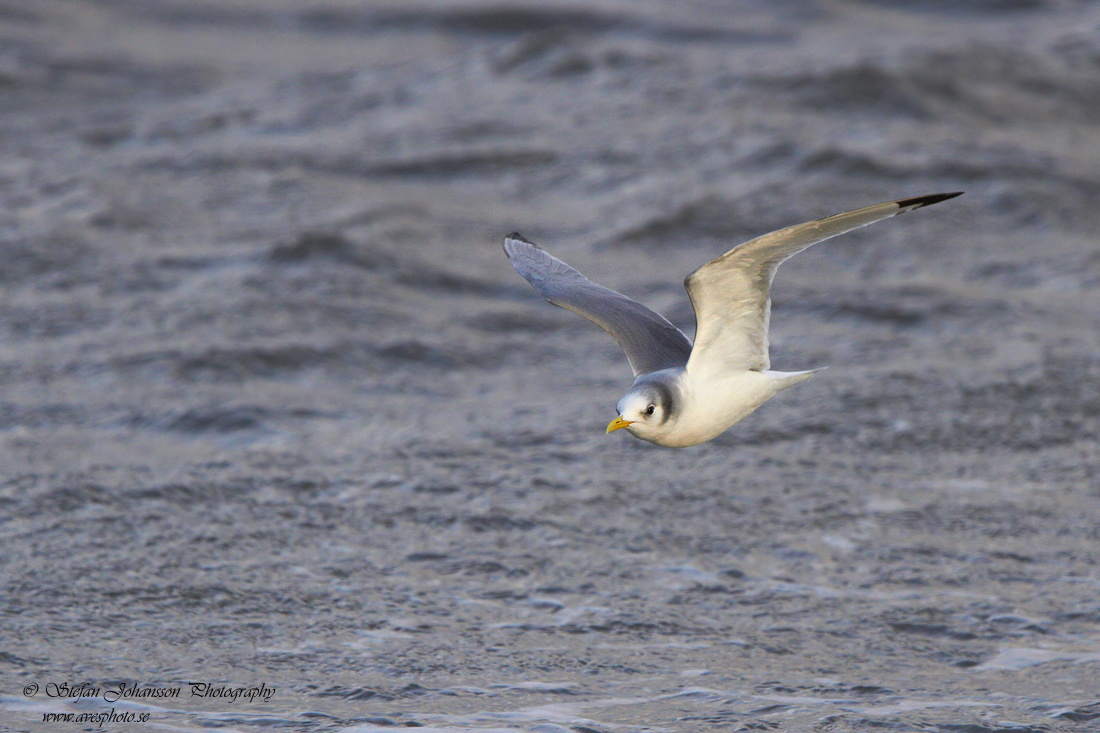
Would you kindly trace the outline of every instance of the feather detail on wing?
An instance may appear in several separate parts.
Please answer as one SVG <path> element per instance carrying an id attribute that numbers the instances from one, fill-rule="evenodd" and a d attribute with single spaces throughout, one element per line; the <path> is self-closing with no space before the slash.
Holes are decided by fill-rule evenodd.
<path id="1" fill-rule="evenodd" d="M 782 262 L 818 242 L 889 217 L 958 196 L 960 192 L 916 197 L 871 206 L 782 229 L 743 243 L 694 271 L 685 280 L 685 287 L 694 307 L 697 323 L 695 345 L 687 365 L 688 373 L 702 375 L 739 369 L 766 370 L 770 367 L 768 336 L 770 309 L 769 289 L 776 270 Z"/>
<path id="2" fill-rule="evenodd" d="M 685 366 L 691 351 L 691 343 L 683 333 L 663 317 L 640 303 L 589 280 L 576 270 L 525 239 L 516 232 L 504 239 L 503 247 L 514 268 L 550 303 L 567 309 L 595 323 L 610 333 L 626 353 L 635 376 L 667 368 Z"/>

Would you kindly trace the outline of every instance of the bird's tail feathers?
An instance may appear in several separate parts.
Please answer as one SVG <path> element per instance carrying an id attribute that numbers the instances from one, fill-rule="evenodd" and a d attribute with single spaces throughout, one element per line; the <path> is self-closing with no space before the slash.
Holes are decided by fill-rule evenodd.
<path id="1" fill-rule="evenodd" d="M 818 372 L 825 370 L 827 366 L 814 369 L 795 372 L 786 372 L 770 371 L 763 372 L 770 378 L 778 382 L 777 391 L 781 391 L 806 380 Z"/>

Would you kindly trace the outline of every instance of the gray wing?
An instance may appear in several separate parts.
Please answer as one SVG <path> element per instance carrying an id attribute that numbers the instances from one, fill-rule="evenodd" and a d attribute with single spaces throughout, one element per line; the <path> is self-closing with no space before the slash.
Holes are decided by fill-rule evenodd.
<path id="1" fill-rule="evenodd" d="M 595 323 L 610 333 L 623 349 L 636 376 L 667 368 L 685 366 L 691 352 L 691 343 L 683 333 L 663 317 L 638 302 L 589 280 L 576 270 L 525 239 L 516 232 L 503 239 L 503 248 L 514 268 L 550 303 L 567 309 Z"/>
<path id="2" fill-rule="evenodd" d="M 769 289 L 776 270 L 782 262 L 818 242 L 889 217 L 961 195 L 957 192 L 916 197 L 871 206 L 782 229 L 743 243 L 694 271 L 684 281 L 695 311 L 697 323 L 695 345 L 686 369 L 693 374 L 718 374 L 734 369 L 766 370 L 770 367 L 768 336 L 770 313 Z"/>

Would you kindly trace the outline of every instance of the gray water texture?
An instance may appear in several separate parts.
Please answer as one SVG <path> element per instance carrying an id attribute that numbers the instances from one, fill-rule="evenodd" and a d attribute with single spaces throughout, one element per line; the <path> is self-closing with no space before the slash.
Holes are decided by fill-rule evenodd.
<path id="1" fill-rule="evenodd" d="M 1096 730 L 1100 710 L 1100 5 L 1076 0 L 656 1 L 6 0 L 0 3 L 0 728 L 22 731 L 495 731 L 630 733 L 645 731 L 924 731 L 974 733 Z M 541 301 L 500 252 L 501 237 L 517 229 L 599 281 L 640 299 L 692 333 L 683 275 L 740 241 L 775 228 L 890 199 L 961 189 L 966 195 L 819 245 L 783 266 L 774 286 L 773 360 L 776 369 L 832 368 L 775 399 L 715 442 L 682 451 L 661 449 L 604 429 L 631 380 L 625 357 L 599 328 Z M 179 699 L 56 696 L 79 684 L 183 689 Z M 275 690 L 268 699 L 190 697 L 189 682 Z M 111 712 L 149 719 L 51 722 L 45 716 Z"/>

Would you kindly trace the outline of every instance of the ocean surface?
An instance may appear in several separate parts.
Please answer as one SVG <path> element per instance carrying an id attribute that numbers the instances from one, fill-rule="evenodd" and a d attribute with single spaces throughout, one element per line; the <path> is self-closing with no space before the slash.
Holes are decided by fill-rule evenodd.
<path id="1" fill-rule="evenodd" d="M 650 731 L 912 731 L 986 733 L 1095 730 L 1100 714 L 1100 5 L 1082 0 L 683 0 L 673 1 L 0 0 L 0 729 L 20 731 L 497 731 L 623 733 Z M 500 239 L 516 229 L 600 282 L 641 300 L 693 333 L 683 276 L 736 243 L 776 228 L 890 199 L 958 190 L 965 196 L 828 241 L 784 264 L 773 287 L 772 360 L 776 369 L 831 368 L 773 400 L 715 442 L 677 452 L 603 430 L 632 379 L 623 353 L 600 329 L 543 301 L 509 266 Z"/>

